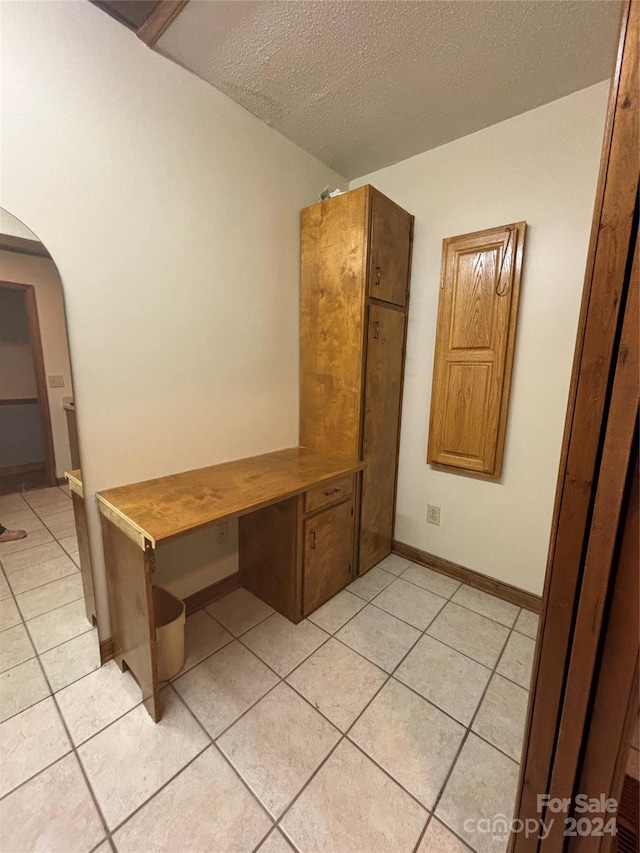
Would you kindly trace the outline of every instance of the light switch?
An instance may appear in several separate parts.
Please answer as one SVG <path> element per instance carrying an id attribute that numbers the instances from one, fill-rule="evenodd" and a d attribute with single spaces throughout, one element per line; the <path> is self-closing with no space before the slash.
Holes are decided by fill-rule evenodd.
<path id="1" fill-rule="evenodd" d="M 49 387 L 54 388 L 60 388 L 64 387 L 64 377 L 61 375 L 48 375 L 48 381 Z"/>

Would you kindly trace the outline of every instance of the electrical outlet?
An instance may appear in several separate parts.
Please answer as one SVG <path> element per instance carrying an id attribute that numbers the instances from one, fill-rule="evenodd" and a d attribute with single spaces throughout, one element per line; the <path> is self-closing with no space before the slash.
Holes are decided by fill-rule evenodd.
<path id="1" fill-rule="evenodd" d="M 225 522 L 217 526 L 216 531 L 216 538 L 217 544 L 222 544 L 228 542 L 229 532 L 229 527 L 228 522 Z"/>
<path id="2" fill-rule="evenodd" d="M 48 375 L 48 381 L 49 387 L 54 388 L 60 388 L 64 387 L 64 377 L 61 375 Z"/>
<path id="3" fill-rule="evenodd" d="M 440 524 L 440 512 L 441 510 L 439 506 L 429 504 L 427 508 L 427 522 L 431 524 L 439 526 Z"/>

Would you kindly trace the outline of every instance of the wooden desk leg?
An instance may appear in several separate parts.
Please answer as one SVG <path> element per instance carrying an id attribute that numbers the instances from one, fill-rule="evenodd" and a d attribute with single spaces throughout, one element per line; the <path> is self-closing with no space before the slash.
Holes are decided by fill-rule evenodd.
<path id="1" fill-rule="evenodd" d="M 96 625 L 96 613 L 91 562 L 88 539 L 87 523 L 84 499 L 74 492 L 71 493 L 78 544 L 81 575 L 87 619 L 91 624 Z"/>
<path id="2" fill-rule="evenodd" d="M 144 705 L 154 721 L 158 722 L 162 715 L 159 698 L 157 671 L 157 649 L 151 580 L 150 576 L 155 557 L 154 552 L 150 545 L 144 551 L 110 521 L 101 515 L 105 560 L 109 597 L 114 656 L 121 669 L 129 668 L 140 686 Z"/>

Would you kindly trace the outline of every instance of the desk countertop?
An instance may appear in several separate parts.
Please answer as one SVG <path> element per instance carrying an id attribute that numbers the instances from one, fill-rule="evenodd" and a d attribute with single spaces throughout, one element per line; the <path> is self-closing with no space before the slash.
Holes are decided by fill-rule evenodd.
<path id="1" fill-rule="evenodd" d="M 81 497 L 83 497 L 83 488 L 81 470 L 79 469 L 69 471 L 65 472 L 65 476 L 68 482 L 71 491 L 76 493 Z"/>
<path id="2" fill-rule="evenodd" d="M 189 471 L 103 491 L 96 495 L 101 511 L 140 544 L 145 538 L 152 546 L 198 529 L 240 516 L 301 493 L 314 486 L 339 476 L 361 470 L 365 465 L 360 461 L 299 447 L 289 449 Z"/>

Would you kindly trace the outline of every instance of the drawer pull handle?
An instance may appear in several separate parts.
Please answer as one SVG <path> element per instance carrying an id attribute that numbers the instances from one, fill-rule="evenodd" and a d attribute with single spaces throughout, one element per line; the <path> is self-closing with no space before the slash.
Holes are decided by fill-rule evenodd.
<path id="1" fill-rule="evenodd" d="M 311 546 L 312 550 L 316 550 L 316 530 L 313 530 L 311 536 L 312 537 Z"/>
<path id="2" fill-rule="evenodd" d="M 380 322 L 378 321 L 374 321 L 373 325 L 374 329 L 374 333 L 373 335 L 374 339 L 379 339 L 380 327 Z"/>
<path id="3" fill-rule="evenodd" d="M 331 488 L 333 489 L 329 489 L 325 490 L 325 495 L 328 496 L 341 492 L 341 488 Z"/>
<path id="4" fill-rule="evenodd" d="M 375 269 L 376 269 L 376 279 L 374 283 L 375 286 L 380 286 L 381 282 L 381 268 L 378 264 Z"/>

